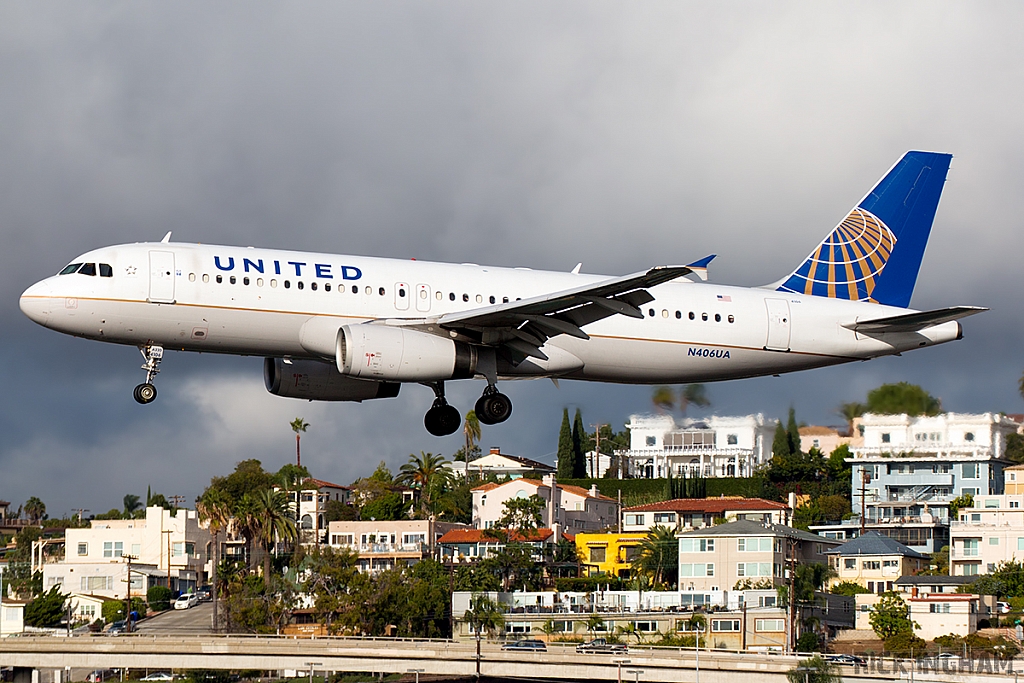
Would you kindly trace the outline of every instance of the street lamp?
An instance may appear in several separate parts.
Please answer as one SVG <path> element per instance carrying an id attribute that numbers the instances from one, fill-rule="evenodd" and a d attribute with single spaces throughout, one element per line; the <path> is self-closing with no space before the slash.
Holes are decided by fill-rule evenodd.
<path id="1" fill-rule="evenodd" d="M 817 669 L 813 667 L 802 666 L 794 669 L 794 671 L 803 673 L 805 677 L 805 683 L 809 683 L 809 676 L 811 672 L 817 672 Z"/>
<path id="2" fill-rule="evenodd" d="M 426 670 L 424 669 L 407 669 L 407 672 L 416 674 L 415 675 L 415 683 L 419 683 L 419 674 L 424 672 Z"/>
<path id="3" fill-rule="evenodd" d="M 699 663 L 700 635 L 704 632 L 699 621 L 694 624 L 694 630 L 696 634 L 695 639 L 695 656 L 696 660 L 695 669 L 695 683 L 700 683 L 699 674 Z"/>
<path id="4" fill-rule="evenodd" d="M 3 601 L 4 593 L 3 580 L 3 576 L 6 566 L 0 566 L 0 637 L 2 637 L 3 623 Z"/>
<path id="5" fill-rule="evenodd" d="M 314 667 L 318 666 L 322 666 L 324 664 L 321 662 L 304 662 L 304 664 L 309 670 L 309 679 L 310 683 L 312 683 L 313 679 L 313 673 Z"/>
<path id="6" fill-rule="evenodd" d="M 645 674 L 644 670 L 638 669 L 631 670 L 627 670 L 626 673 L 629 674 L 634 674 L 635 678 L 635 683 L 638 683 L 639 675 Z"/>
<path id="7" fill-rule="evenodd" d="M 622 683 L 622 665 L 631 663 L 631 659 L 613 659 L 613 663 L 616 663 L 618 666 L 618 673 L 617 677 L 618 683 Z"/>

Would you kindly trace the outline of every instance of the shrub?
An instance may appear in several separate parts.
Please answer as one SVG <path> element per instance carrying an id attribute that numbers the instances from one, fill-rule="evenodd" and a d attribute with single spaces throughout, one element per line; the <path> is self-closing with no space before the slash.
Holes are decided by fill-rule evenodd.
<path id="1" fill-rule="evenodd" d="M 151 586 L 147 592 L 147 599 L 150 608 L 154 611 L 163 611 L 169 609 L 172 593 L 170 589 L 164 586 Z"/>
<path id="2" fill-rule="evenodd" d="M 101 611 L 104 621 L 109 624 L 126 618 L 125 611 L 125 602 L 120 600 L 108 600 L 103 602 Z"/>
<path id="3" fill-rule="evenodd" d="M 844 581 L 833 586 L 830 591 L 833 594 L 848 596 L 854 596 L 858 594 L 864 594 L 872 592 L 865 587 L 853 581 Z"/>
<path id="4" fill-rule="evenodd" d="M 841 683 L 842 679 L 837 666 L 827 661 L 820 655 L 816 655 L 808 659 L 801 660 L 795 668 L 787 672 L 787 679 L 792 683 Z"/>
<path id="5" fill-rule="evenodd" d="M 798 652 L 816 652 L 821 651 L 821 640 L 818 634 L 812 631 L 807 631 L 802 633 L 797 640 L 796 647 Z"/>
<path id="6" fill-rule="evenodd" d="M 884 640 L 884 648 L 887 653 L 893 656 L 902 657 L 912 656 L 916 653 L 922 653 L 926 650 L 927 644 L 923 639 L 917 636 L 911 631 L 903 631 L 890 636 Z"/>

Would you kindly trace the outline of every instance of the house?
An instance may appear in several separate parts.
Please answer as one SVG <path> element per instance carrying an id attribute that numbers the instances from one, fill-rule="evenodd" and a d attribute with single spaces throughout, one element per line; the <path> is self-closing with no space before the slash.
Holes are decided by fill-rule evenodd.
<path id="1" fill-rule="evenodd" d="M 919 517 L 899 518 L 895 524 L 888 518 L 863 520 L 864 532 L 875 532 L 899 542 L 921 553 L 929 555 L 933 554 L 949 543 L 949 521 L 933 515 L 927 511 L 923 511 Z M 862 520 L 858 517 L 837 522 L 827 522 L 808 526 L 809 530 L 824 537 L 842 541 L 854 539 L 861 535 Z M 859 491 L 855 491 L 853 496 L 859 496 Z"/>
<path id="2" fill-rule="evenodd" d="M 468 469 L 482 479 L 494 474 L 498 480 L 511 479 L 518 479 L 530 476 L 534 478 L 555 473 L 556 467 L 520 456 L 500 453 L 500 447 L 491 447 L 489 453 L 468 463 Z M 466 469 L 466 463 L 455 462 L 446 465 L 452 472 L 454 476 L 460 477 L 464 476 Z"/>
<path id="3" fill-rule="evenodd" d="M 840 545 L 840 542 L 781 525 L 743 520 L 678 534 L 679 550 L 679 590 L 731 590 L 744 588 L 772 588 L 784 583 L 787 564 L 827 563 L 826 551 Z"/>
<path id="4" fill-rule="evenodd" d="M 547 475 L 541 480 L 523 478 L 500 483 L 489 482 L 473 489 L 473 527 L 480 529 L 490 529 L 504 515 L 504 502 L 516 498 L 528 498 L 535 495 L 541 498 L 545 505 L 542 521 L 543 525 L 550 528 L 557 524 L 570 533 L 602 530 L 618 523 L 619 505 L 615 500 L 599 493 L 595 484 L 588 490 L 578 486 L 557 484 L 553 475 Z"/>
<path id="5" fill-rule="evenodd" d="M 301 483 L 297 490 L 287 491 L 289 506 L 297 522 L 297 527 L 305 544 L 318 544 L 326 541 L 327 527 L 325 520 L 326 504 L 332 500 L 349 505 L 353 491 L 349 487 L 309 477 Z"/>
<path id="6" fill-rule="evenodd" d="M 628 578 L 632 573 L 632 562 L 639 546 L 647 537 L 647 532 L 643 530 L 638 532 L 626 533 L 579 533 L 574 537 L 582 569 L 589 575 L 604 574 L 610 576 Z"/>
<path id="7" fill-rule="evenodd" d="M 800 445 L 801 451 L 806 453 L 815 448 L 826 456 L 842 445 L 850 445 L 854 437 L 842 435 L 837 428 L 832 427 L 812 426 L 799 427 Z"/>
<path id="8" fill-rule="evenodd" d="M 910 610 L 909 618 L 913 622 L 915 635 L 926 640 L 932 640 L 936 637 L 949 634 L 964 636 L 977 632 L 980 619 L 986 619 L 995 612 L 995 597 L 960 593 L 953 594 L 932 594 L 913 596 L 902 595 Z M 881 595 L 868 593 L 855 596 L 856 604 L 856 629 L 867 632 L 871 631 L 870 618 L 876 604 L 882 599 Z"/>
<path id="9" fill-rule="evenodd" d="M 670 476 L 747 477 L 770 459 L 775 422 L 766 420 L 762 414 L 739 417 L 727 417 L 715 416 L 699 419 L 686 418 L 678 421 L 670 415 L 632 415 L 626 425 L 630 430 L 630 450 L 615 451 L 615 455 L 624 461 L 628 474 L 635 478 L 658 478 Z"/>
<path id="10" fill-rule="evenodd" d="M 25 628 L 24 619 L 24 611 L 29 601 L 25 600 L 14 600 L 7 598 L 3 598 L 0 602 L 0 638 L 16 635 L 23 633 Z"/>
<path id="11" fill-rule="evenodd" d="M 507 543 L 496 535 L 489 535 L 486 530 L 470 528 L 461 528 L 448 531 L 439 539 L 440 553 L 443 561 L 451 563 L 469 562 L 488 557 L 504 548 Z M 508 540 L 516 543 L 528 545 L 533 549 L 532 558 L 537 561 L 543 560 L 546 546 L 557 544 L 559 540 L 572 541 L 572 536 L 560 532 L 556 525 L 556 529 L 546 528 L 537 529 L 525 535 L 513 533 Z"/>
<path id="12" fill-rule="evenodd" d="M 146 509 L 146 517 L 141 519 L 91 520 L 89 528 L 69 528 L 65 530 L 65 556 L 62 562 L 48 562 L 43 565 L 44 590 L 60 584 L 64 592 L 78 592 L 115 598 L 123 598 L 128 585 L 133 596 L 145 597 L 146 591 L 153 585 L 165 585 L 176 591 L 188 592 L 207 582 L 211 570 L 212 538 L 208 530 L 200 524 L 196 511 L 181 508 L 173 515 L 164 508 L 153 506 Z M 128 573 L 128 556 L 132 561 L 130 583 Z"/>
<path id="13" fill-rule="evenodd" d="M 857 583 L 875 594 L 895 590 L 897 581 L 904 576 L 914 574 L 929 567 L 931 558 L 877 532 L 868 532 L 863 535 L 826 552 L 830 565 L 835 571 L 837 576 L 830 581 L 830 586 L 848 582 Z"/>
<path id="14" fill-rule="evenodd" d="M 1003 492 L 1003 468 L 1011 464 L 1004 458 L 1005 437 L 1017 431 L 1018 424 L 1004 416 L 992 413 L 978 414 L 945 413 L 935 416 L 922 416 L 865 414 L 860 418 L 859 429 L 863 429 L 863 444 L 851 446 L 852 457 L 853 512 L 859 515 L 863 511 L 868 521 L 878 521 L 885 525 L 920 520 L 926 515 L 945 521 L 948 517 L 949 502 L 962 495 L 996 495 Z"/>
<path id="15" fill-rule="evenodd" d="M 332 548 L 346 548 L 358 554 L 357 566 L 361 572 L 373 574 L 400 566 L 409 566 L 422 560 L 437 557 L 439 540 L 452 530 L 469 528 L 463 524 L 439 522 L 432 519 L 423 520 L 369 521 L 335 521 L 329 523 L 328 542 Z"/>
<path id="16" fill-rule="evenodd" d="M 929 575 L 919 575 L 915 576 L 903 576 L 896 580 L 895 585 L 898 592 L 916 597 L 920 595 L 947 594 L 962 592 L 963 587 L 973 584 L 977 577 L 971 576 Z"/>
<path id="17" fill-rule="evenodd" d="M 1005 467 L 1003 471 L 1004 475 L 1004 494 L 1024 494 L 1024 465 L 1012 465 L 1014 466 Z"/>
<path id="18" fill-rule="evenodd" d="M 952 521 L 950 527 L 950 573 L 954 576 L 974 576 L 995 571 L 1000 563 L 1012 560 L 1024 561 L 1024 494 L 1008 495 L 979 495 L 974 498 L 972 506 L 959 509 L 958 520 Z"/>
<path id="19" fill-rule="evenodd" d="M 788 525 L 791 519 L 791 510 L 788 505 L 758 498 L 728 497 L 717 498 L 678 499 L 630 507 L 623 511 L 623 530 L 631 532 L 646 531 L 658 525 L 677 530 L 710 526 L 719 520 L 733 521 L 746 520 Z"/>
<path id="20" fill-rule="evenodd" d="M 68 598 L 68 604 L 72 612 L 72 622 L 83 621 L 90 623 L 103 618 L 102 606 L 104 602 L 109 601 L 111 598 L 105 596 L 76 592 L 72 592 Z"/>

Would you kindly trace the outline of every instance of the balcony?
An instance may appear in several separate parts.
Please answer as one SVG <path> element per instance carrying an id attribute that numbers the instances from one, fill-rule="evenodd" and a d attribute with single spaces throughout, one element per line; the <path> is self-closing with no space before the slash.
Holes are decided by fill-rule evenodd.
<path id="1" fill-rule="evenodd" d="M 368 543 L 366 544 L 351 544 L 346 546 L 362 555 L 383 554 L 422 554 L 429 551 L 427 544 L 423 543 L 394 544 L 388 543 Z"/>
<path id="2" fill-rule="evenodd" d="M 864 446 L 856 446 L 852 460 L 890 461 L 935 459 L 948 460 L 973 459 L 985 460 L 993 457 L 991 446 L 961 443 L 962 444 L 929 442 L 925 443 L 896 443 L 870 447 Z"/>

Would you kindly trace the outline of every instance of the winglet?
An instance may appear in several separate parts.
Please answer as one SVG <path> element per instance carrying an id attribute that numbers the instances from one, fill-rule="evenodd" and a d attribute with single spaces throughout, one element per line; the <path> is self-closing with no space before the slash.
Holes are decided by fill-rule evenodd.
<path id="1" fill-rule="evenodd" d="M 582 262 L 580 262 L 571 270 L 571 274 L 580 274 L 581 269 L 582 265 Z"/>
<path id="2" fill-rule="evenodd" d="M 162 243 L 166 244 L 170 242 L 172 231 L 168 231 L 162 239 L 161 242 Z"/>
<path id="3" fill-rule="evenodd" d="M 708 281 L 708 266 L 712 260 L 716 258 L 717 254 L 711 254 L 686 266 L 693 272 L 685 277 L 692 281 Z"/>

